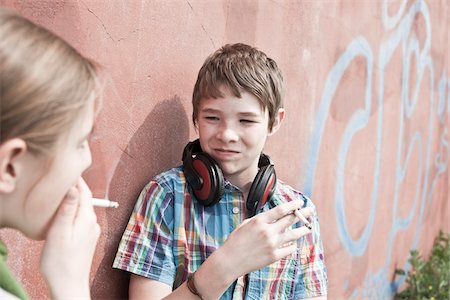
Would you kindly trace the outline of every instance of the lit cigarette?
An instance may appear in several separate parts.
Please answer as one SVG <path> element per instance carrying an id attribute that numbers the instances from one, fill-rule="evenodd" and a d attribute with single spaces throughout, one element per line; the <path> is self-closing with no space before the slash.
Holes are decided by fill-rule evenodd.
<path id="1" fill-rule="evenodd" d="M 107 200 L 109 199 L 104 199 L 92 198 L 92 202 L 93 206 L 109 208 L 118 208 L 119 204 L 118 202 Z"/>
<path id="2" fill-rule="evenodd" d="M 311 230 L 312 228 L 311 224 L 310 223 L 303 215 L 300 211 L 301 210 L 294 210 L 294 214 L 302 221 L 307 228 Z"/>

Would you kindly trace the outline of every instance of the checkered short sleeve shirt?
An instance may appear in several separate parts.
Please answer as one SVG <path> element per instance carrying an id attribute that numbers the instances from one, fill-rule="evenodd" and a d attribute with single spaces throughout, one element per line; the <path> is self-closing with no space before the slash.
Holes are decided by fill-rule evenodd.
<path id="1" fill-rule="evenodd" d="M 177 167 L 161 174 L 145 186 L 137 201 L 120 243 L 114 262 L 113 267 L 168 284 L 175 289 L 187 279 L 187 275 L 193 272 L 217 249 L 224 243 L 229 234 L 241 224 L 244 218 L 245 205 L 241 191 L 229 182 L 225 182 L 224 193 L 219 203 L 206 208 L 197 202 L 186 182 L 182 167 Z M 298 240 L 298 251 L 272 264 L 237 279 L 220 298 L 222 299 L 297 299 L 325 295 L 327 290 L 327 275 L 317 213 L 312 217 L 313 233 Z M 262 210 L 266 211 L 281 203 L 294 200 L 305 200 L 307 206 L 314 208 L 313 202 L 278 179 L 275 193 L 270 202 L 266 203 Z M 298 222 L 295 227 L 303 225 Z"/>

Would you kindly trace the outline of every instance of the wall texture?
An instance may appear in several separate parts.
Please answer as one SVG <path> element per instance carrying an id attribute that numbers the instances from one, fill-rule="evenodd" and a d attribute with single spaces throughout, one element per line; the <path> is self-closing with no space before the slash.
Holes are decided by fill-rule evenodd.
<path id="1" fill-rule="evenodd" d="M 92 296 L 97 299 L 126 298 L 128 274 L 110 269 L 116 248 L 140 189 L 154 175 L 180 162 L 183 146 L 197 135 L 191 124 L 191 95 L 197 72 L 207 55 L 225 43 L 242 42 L 257 46 L 278 62 L 284 73 L 287 86 L 286 103 L 287 116 L 281 130 L 268 141 L 266 152 L 274 159 L 279 176 L 291 185 L 309 194 L 317 205 L 329 272 L 329 299 L 388 299 L 403 279 L 393 277 L 394 268 L 406 268 L 409 249 L 416 248 L 427 256 L 439 229 L 450 231 L 449 183 L 450 45 L 450 4 L 447 0 L 403 1 L 372 0 L 368 1 L 220 0 L 157 0 L 153 1 L 61 0 L 0 0 L 1 5 L 11 7 L 62 36 L 86 55 L 100 62 L 109 73 L 103 110 L 98 118 L 92 141 L 94 164 L 85 176 L 96 197 L 106 196 L 121 203 L 118 210 L 97 209 L 98 217 L 103 230 L 92 269 Z M 12 230 L 1 230 L 0 237 L 9 245 L 12 255 L 8 262 L 33 299 L 48 299 L 48 292 L 38 272 L 38 262 L 41 243 L 28 240 Z"/>

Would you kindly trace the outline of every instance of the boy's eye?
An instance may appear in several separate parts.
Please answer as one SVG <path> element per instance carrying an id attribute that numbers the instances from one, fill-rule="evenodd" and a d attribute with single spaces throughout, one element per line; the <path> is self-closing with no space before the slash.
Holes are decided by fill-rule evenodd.
<path id="1" fill-rule="evenodd" d="M 256 121 L 248 119 L 241 119 L 240 122 L 244 123 L 248 123 L 248 124 L 252 123 L 256 123 Z"/>
<path id="2" fill-rule="evenodd" d="M 218 120 L 219 120 L 219 118 L 215 116 L 206 116 L 205 119 L 213 121 Z"/>

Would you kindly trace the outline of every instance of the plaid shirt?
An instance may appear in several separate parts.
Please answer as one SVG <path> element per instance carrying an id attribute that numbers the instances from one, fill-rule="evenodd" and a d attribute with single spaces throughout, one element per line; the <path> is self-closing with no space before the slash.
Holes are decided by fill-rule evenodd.
<path id="1" fill-rule="evenodd" d="M 177 167 L 159 175 L 144 188 L 138 199 L 120 243 L 113 267 L 168 284 L 175 289 L 187 279 L 187 275 L 193 272 L 217 249 L 221 247 L 231 232 L 243 222 L 245 205 L 241 191 L 226 180 L 221 202 L 205 208 L 193 198 L 181 167 Z M 279 261 L 239 278 L 232 284 L 220 299 L 297 299 L 325 295 L 327 290 L 327 276 L 317 214 L 312 219 L 313 233 L 299 240 L 297 251 Z M 283 202 L 300 199 L 308 200 L 304 195 L 278 180 L 274 195 L 261 210 L 266 211 Z M 313 203 L 309 200 L 305 204 L 314 209 Z M 303 225 L 298 222 L 295 227 Z"/>

